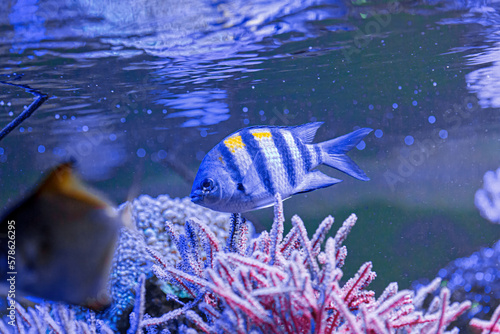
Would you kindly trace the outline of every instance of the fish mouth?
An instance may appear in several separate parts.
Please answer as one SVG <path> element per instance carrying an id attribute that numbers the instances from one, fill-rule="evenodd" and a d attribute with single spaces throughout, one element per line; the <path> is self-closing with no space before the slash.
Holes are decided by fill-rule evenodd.
<path id="1" fill-rule="evenodd" d="M 190 195 L 190 197 L 192 202 L 197 204 L 203 201 L 204 195 L 202 191 L 193 191 Z"/>

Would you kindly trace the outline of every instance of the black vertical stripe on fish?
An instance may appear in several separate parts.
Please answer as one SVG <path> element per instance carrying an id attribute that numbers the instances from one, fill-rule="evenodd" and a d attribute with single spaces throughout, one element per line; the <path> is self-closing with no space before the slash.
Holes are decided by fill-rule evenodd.
<path id="1" fill-rule="evenodd" d="M 305 144 L 303 144 L 301 140 L 295 136 L 293 136 L 294 141 L 296 145 L 299 150 L 304 163 L 304 167 L 305 173 L 309 172 L 312 166 L 310 153 L 308 149 Z"/>
<path id="2" fill-rule="evenodd" d="M 317 163 L 318 165 L 322 163 L 322 153 L 321 149 L 319 145 L 315 144 L 314 146 L 317 157 L 316 156 L 317 160 Z"/>
<path id="3" fill-rule="evenodd" d="M 258 142 L 250 131 L 245 129 L 240 132 L 240 134 L 243 142 L 246 146 L 247 151 L 251 158 L 257 171 L 259 177 L 267 192 L 275 196 L 275 189 L 272 178 L 271 174 L 268 168 L 268 162 L 266 157 L 263 151 L 261 151 L 260 147 Z"/>
<path id="4" fill-rule="evenodd" d="M 284 165 L 288 180 L 291 186 L 295 189 L 296 183 L 296 179 L 297 175 L 295 171 L 295 163 L 289 146 L 280 129 L 271 129 L 272 138 L 277 149 L 281 156 Z"/>
<path id="5" fill-rule="evenodd" d="M 233 153 L 231 153 L 229 149 L 227 147 L 223 141 L 219 146 L 220 151 L 223 159 L 229 171 L 231 176 L 235 182 L 241 182 L 242 180 L 242 176 L 238 167 L 234 159 Z"/>

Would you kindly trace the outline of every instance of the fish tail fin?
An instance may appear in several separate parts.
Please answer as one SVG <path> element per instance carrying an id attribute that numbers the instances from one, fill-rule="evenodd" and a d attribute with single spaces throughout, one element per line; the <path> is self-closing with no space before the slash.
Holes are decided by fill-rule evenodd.
<path id="1" fill-rule="evenodd" d="M 369 128 L 362 128 L 348 134 L 323 142 L 318 144 L 322 151 L 322 163 L 339 170 L 357 179 L 365 181 L 370 180 L 364 172 L 354 161 L 345 154 L 358 144 L 362 139 L 373 130 Z"/>

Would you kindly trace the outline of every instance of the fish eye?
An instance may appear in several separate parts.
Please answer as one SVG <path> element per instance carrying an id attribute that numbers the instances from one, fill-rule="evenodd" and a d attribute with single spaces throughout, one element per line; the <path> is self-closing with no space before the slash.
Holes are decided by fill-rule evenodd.
<path id="1" fill-rule="evenodd" d="M 211 191 L 214 187 L 214 183 L 213 179 L 209 178 L 206 178 L 208 179 L 204 179 L 201 183 L 201 186 L 204 192 L 205 191 Z"/>

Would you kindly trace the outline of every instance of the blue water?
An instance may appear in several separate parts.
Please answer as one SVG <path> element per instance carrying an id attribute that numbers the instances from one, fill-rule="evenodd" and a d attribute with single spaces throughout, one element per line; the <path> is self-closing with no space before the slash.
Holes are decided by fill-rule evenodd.
<path id="1" fill-rule="evenodd" d="M 455 258 L 492 244 L 500 235 L 500 227 L 483 220 L 474 206 L 474 192 L 481 187 L 483 174 L 500 166 L 500 82 L 498 26 L 500 19 L 497 6 L 484 2 L 439 1 L 391 3 L 359 1 L 182 1 L 127 0 L 118 2 L 81 0 L 5 0 L 0 3 L 0 80 L 25 85 L 49 95 L 49 99 L 30 117 L 0 142 L 0 207 L 5 209 L 31 189 L 46 169 L 73 156 L 83 177 L 118 203 L 143 193 L 153 196 L 166 193 L 182 197 L 189 195 L 191 182 L 203 156 L 226 135 L 249 125 L 295 125 L 313 121 L 325 121 L 315 140 L 323 141 L 349 132 L 358 127 L 372 127 L 375 131 L 350 154 L 372 180 L 364 183 L 324 167 L 325 173 L 344 180 L 340 185 L 291 198 L 285 204 L 286 218 L 298 213 L 312 230 L 328 213 L 336 217 L 338 226 L 353 211 L 361 218 L 348 239 L 347 277 L 365 261 L 372 260 L 379 275 L 374 286 L 379 289 L 396 280 L 403 289 L 417 278 L 437 276 L 439 269 Z M 33 95 L 21 88 L 0 84 L 0 127 L 5 126 L 33 101 Z M 270 227 L 272 211 L 263 210 L 247 215 L 260 228 Z"/>

